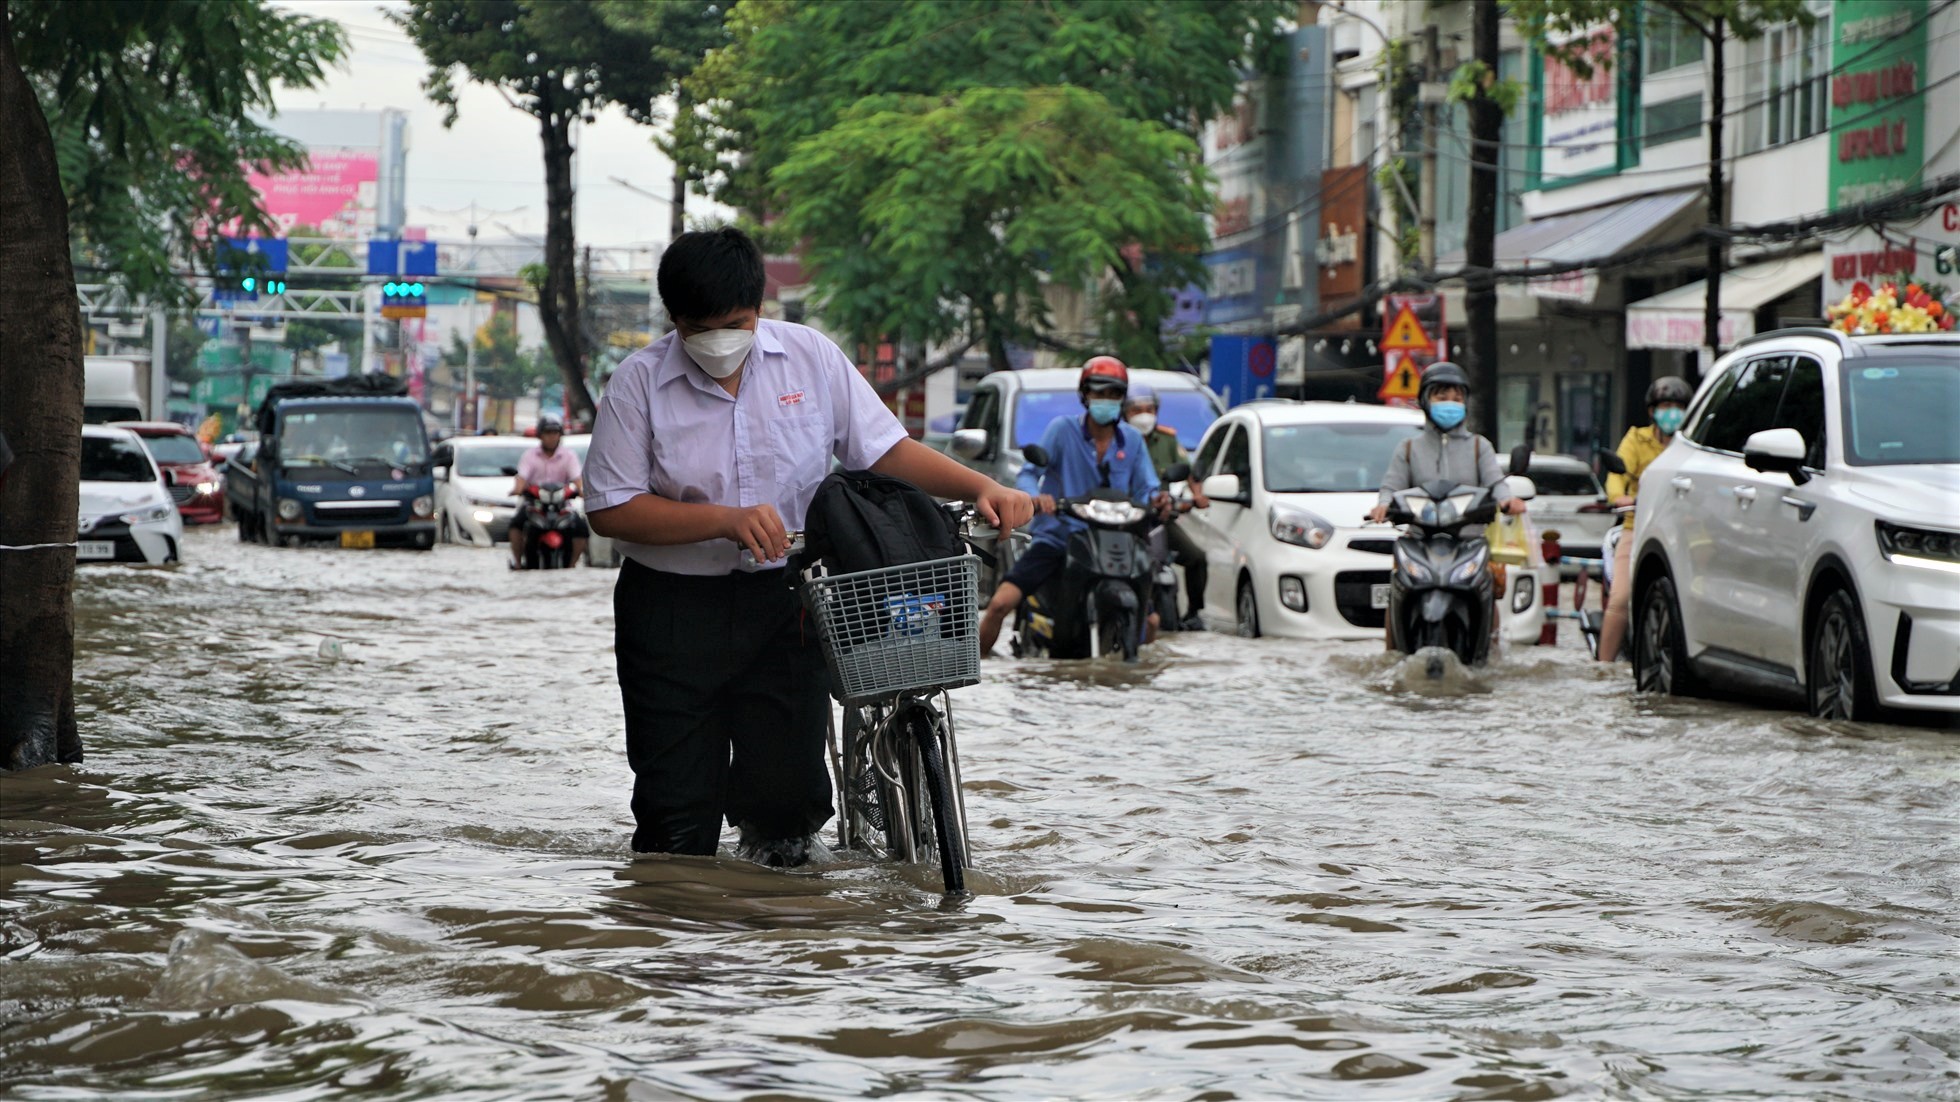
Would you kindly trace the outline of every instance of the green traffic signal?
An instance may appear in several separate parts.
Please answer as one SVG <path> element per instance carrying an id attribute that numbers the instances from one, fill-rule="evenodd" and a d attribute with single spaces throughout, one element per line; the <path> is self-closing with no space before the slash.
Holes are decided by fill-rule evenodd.
<path id="1" fill-rule="evenodd" d="M 240 284 L 241 289 L 246 292 L 255 292 L 257 280 L 249 275 L 241 279 Z"/>
<path id="2" fill-rule="evenodd" d="M 278 295 L 286 293 L 287 283 L 283 280 L 267 280 L 265 286 L 265 291 L 270 294 Z"/>

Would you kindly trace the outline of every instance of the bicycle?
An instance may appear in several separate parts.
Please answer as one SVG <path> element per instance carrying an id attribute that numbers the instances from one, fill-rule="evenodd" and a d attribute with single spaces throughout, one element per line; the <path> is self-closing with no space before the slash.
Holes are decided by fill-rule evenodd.
<path id="1" fill-rule="evenodd" d="M 971 555 L 837 575 L 801 560 L 802 533 L 791 533 L 791 567 L 800 571 L 799 593 L 818 631 L 835 698 L 842 707 L 841 734 L 833 711 L 828 742 L 838 793 L 839 846 L 909 863 L 936 860 L 948 895 L 965 893 L 964 871 L 971 866 L 957 743 L 948 691 L 979 683 L 977 556 Z M 958 512 L 963 538 L 980 539 L 992 534 L 966 508 Z"/>

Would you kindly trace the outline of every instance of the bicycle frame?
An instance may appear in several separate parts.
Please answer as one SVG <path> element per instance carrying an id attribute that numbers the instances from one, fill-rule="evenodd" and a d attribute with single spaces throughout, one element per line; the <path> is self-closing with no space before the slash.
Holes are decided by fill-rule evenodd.
<path id="1" fill-rule="evenodd" d="M 838 841 L 843 848 L 877 852 L 913 864 L 927 859 L 934 851 L 930 799 L 922 784 L 924 769 L 915 743 L 898 719 L 917 706 L 925 708 L 941 740 L 962 840 L 969 837 L 956 735 L 947 694 L 908 695 L 890 702 L 878 702 L 854 709 L 862 718 L 856 725 L 846 722 L 841 739 L 833 710 L 830 745 L 838 800 Z M 868 836 L 878 825 L 867 820 L 862 797 L 855 784 L 866 764 L 880 784 L 879 803 L 885 819 L 886 839 Z M 962 853 L 962 867 L 971 867 L 970 854 Z"/>

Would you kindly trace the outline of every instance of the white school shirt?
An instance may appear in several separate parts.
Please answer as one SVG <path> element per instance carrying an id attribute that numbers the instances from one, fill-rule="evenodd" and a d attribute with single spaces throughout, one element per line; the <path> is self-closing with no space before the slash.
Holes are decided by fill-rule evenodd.
<path id="1" fill-rule="evenodd" d="M 624 360 L 609 381 L 599 407 L 585 466 L 584 490 L 588 512 L 614 507 L 644 493 L 679 502 L 741 507 L 773 504 L 788 531 L 800 530 L 817 487 L 830 471 L 833 456 L 848 469 L 868 469 L 907 436 L 901 424 L 835 342 L 805 325 L 761 319 L 737 395 L 731 396 L 691 361 L 677 332 L 671 332 Z M 718 539 L 685 545 L 657 546 L 615 540 L 624 555 L 651 569 L 680 574 L 721 575 L 747 568 L 739 544 Z"/>

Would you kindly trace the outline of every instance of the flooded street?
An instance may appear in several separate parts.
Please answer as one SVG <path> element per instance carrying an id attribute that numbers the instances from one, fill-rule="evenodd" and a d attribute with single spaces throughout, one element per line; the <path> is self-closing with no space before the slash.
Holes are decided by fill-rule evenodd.
<path id="1" fill-rule="evenodd" d="M 936 871 L 850 862 L 787 875 L 728 859 L 632 859 L 620 703 L 613 677 L 610 571 L 512 575 L 495 553 L 446 546 L 428 554 L 282 550 L 237 543 L 229 527 L 190 532 L 181 568 L 85 567 L 77 587 L 78 707 L 88 764 L 0 778 L 0 1094 L 36 1098 L 672 1098 L 909 1096 L 979 1098 L 1957 1098 L 1960 1087 L 1960 737 L 1938 730 L 1833 724 L 1730 704 L 1634 698 L 1625 676 L 1589 666 L 1579 645 L 1516 652 L 1476 679 L 1425 692 L 1406 684 L 1377 647 L 1179 635 L 1134 670 L 1000 660 L 984 685 L 954 693 L 977 869 L 972 900 L 942 908 Z"/>

